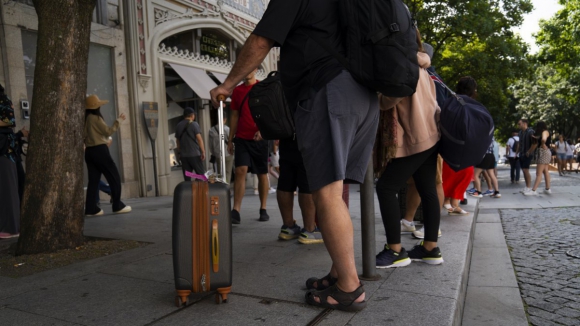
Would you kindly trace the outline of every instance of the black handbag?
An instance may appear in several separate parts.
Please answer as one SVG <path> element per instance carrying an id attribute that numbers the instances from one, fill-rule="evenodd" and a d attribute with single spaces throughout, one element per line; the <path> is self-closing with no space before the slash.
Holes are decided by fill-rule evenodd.
<path id="1" fill-rule="evenodd" d="M 294 138 L 295 130 L 293 113 L 290 109 L 286 100 L 278 72 L 273 71 L 262 81 L 254 85 L 249 93 L 249 105 L 251 114 L 261 134 L 261 137 L 266 140 L 276 140 Z"/>

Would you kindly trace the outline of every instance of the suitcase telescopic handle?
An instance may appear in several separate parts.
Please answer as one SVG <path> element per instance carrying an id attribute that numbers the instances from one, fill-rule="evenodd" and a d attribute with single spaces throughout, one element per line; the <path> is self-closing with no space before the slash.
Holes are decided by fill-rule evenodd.
<path id="1" fill-rule="evenodd" d="M 219 271 L 219 238 L 218 227 L 218 223 L 217 219 L 213 219 L 215 220 L 212 220 L 212 254 L 213 272 L 216 273 Z"/>
<path id="2" fill-rule="evenodd" d="M 217 98 L 220 104 L 218 110 L 218 125 L 220 144 L 220 169 L 221 177 L 224 183 L 227 183 L 226 176 L 225 158 L 226 152 L 225 146 L 224 123 L 223 125 L 224 111 L 224 102 L 226 98 L 224 95 L 218 95 Z"/>

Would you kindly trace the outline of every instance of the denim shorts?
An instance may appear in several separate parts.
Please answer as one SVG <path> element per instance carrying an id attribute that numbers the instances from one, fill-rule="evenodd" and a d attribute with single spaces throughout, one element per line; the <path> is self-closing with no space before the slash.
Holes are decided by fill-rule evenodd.
<path id="1" fill-rule="evenodd" d="M 561 160 L 565 160 L 567 157 L 568 156 L 564 153 L 557 153 L 557 158 Z"/>
<path id="2" fill-rule="evenodd" d="M 342 180 L 346 183 L 362 183 L 369 163 L 378 125 L 379 109 L 377 93 L 358 84 L 347 71 L 343 71 L 319 91 L 311 90 L 310 98 L 299 103 L 295 115 L 296 135 L 299 149 L 303 158 L 310 190 L 314 192 L 336 181 Z"/>

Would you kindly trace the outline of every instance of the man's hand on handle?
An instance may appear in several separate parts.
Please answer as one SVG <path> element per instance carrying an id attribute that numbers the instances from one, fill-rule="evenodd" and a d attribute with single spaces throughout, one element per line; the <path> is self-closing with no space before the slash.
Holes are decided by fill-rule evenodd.
<path id="1" fill-rule="evenodd" d="M 215 108 L 219 107 L 220 103 L 220 101 L 224 101 L 227 99 L 226 98 L 230 96 L 233 90 L 231 90 L 225 87 L 223 83 L 210 91 L 210 95 L 212 103 L 212 104 Z"/>

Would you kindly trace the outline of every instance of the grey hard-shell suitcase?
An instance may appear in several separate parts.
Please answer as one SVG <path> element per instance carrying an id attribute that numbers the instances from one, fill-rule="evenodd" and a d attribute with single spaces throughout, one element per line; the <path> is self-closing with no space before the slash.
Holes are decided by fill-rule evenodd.
<path id="1" fill-rule="evenodd" d="M 187 305 L 189 294 L 205 292 L 218 291 L 215 295 L 216 303 L 227 302 L 227 295 L 231 292 L 232 278 L 232 237 L 230 191 L 227 184 L 219 182 L 211 183 L 198 180 L 179 183 L 174 192 L 172 235 L 173 259 L 175 286 L 177 292 L 176 301 L 177 306 Z M 218 114 L 221 144 L 220 148 L 224 154 L 223 129 L 223 101 Z M 225 161 L 222 165 L 222 176 L 225 176 Z"/>

